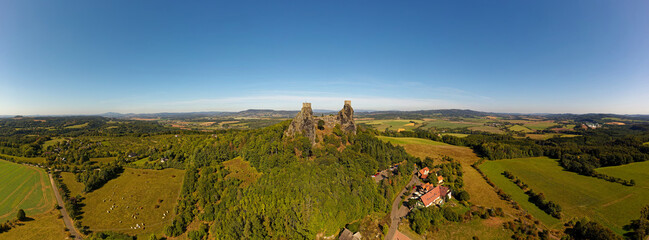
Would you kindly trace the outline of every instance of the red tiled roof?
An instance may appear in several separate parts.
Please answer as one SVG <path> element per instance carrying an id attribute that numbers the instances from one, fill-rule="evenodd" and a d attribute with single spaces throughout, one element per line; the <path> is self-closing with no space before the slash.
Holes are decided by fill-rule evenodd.
<path id="1" fill-rule="evenodd" d="M 430 191 L 422 196 L 421 195 L 421 200 L 425 207 L 429 205 L 436 200 L 448 194 L 449 188 L 441 185 L 434 188 Z"/>
<path id="2" fill-rule="evenodd" d="M 429 171 L 428 167 L 426 167 L 422 169 L 418 172 L 422 175 L 426 175 L 430 172 Z"/>
<path id="3" fill-rule="evenodd" d="M 438 182 L 443 180 L 445 179 L 441 176 L 439 176 L 437 177 L 438 181 Z"/>

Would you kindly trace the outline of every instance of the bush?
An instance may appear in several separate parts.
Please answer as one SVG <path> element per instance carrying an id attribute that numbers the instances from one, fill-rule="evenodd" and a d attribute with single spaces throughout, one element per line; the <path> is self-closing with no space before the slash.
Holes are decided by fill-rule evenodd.
<path id="1" fill-rule="evenodd" d="M 456 198 L 460 201 L 467 201 L 471 198 L 470 197 L 469 193 L 463 190 L 459 192 L 456 196 Z"/>
<path id="2" fill-rule="evenodd" d="M 17 214 L 17 219 L 18 221 L 22 221 L 26 219 L 26 215 L 23 209 L 19 209 L 18 213 Z"/>

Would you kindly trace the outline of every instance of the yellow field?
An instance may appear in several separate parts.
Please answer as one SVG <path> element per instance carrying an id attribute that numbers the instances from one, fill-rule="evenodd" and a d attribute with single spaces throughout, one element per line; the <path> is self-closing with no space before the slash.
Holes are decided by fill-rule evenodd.
<path id="1" fill-rule="evenodd" d="M 54 240 L 66 239 L 68 233 L 64 231 L 65 226 L 62 219 L 58 218 L 61 211 L 53 209 L 49 211 L 35 216 L 31 216 L 34 220 L 23 222 L 24 225 L 18 226 L 0 234 L 0 240 L 30 239 L 49 240 L 49 239 Z"/>

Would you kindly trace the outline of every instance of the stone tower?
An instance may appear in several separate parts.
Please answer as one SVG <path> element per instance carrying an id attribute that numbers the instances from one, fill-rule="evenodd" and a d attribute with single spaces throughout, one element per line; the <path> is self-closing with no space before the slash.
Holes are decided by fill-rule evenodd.
<path id="1" fill-rule="evenodd" d="M 349 132 L 356 133 L 356 126 L 353 117 L 354 111 L 351 105 L 351 100 L 345 100 L 344 103 L 343 109 L 338 112 L 337 120 L 340 122 L 341 129 L 344 131 Z"/>
<path id="2" fill-rule="evenodd" d="M 300 112 L 293 119 L 285 133 L 286 136 L 291 137 L 301 133 L 310 140 L 312 144 L 315 144 L 316 131 L 316 127 L 317 123 L 314 119 L 313 112 L 311 107 L 311 103 L 307 103 L 305 102 Z"/>

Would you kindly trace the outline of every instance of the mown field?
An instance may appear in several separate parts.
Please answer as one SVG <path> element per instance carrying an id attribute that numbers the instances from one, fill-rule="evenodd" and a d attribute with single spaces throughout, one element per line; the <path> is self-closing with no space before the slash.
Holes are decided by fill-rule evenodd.
<path id="1" fill-rule="evenodd" d="M 493 189 L 471 165 L 480 159 L 470 148 L 450 145 L 425 139 L 413 138 L 400 138 L 378 137 L 384 141 L 388 141 L 403 146 L 410 155 L 421 158 L 430 157 L 435 159 L 439 159 L 444 156 L 448 156 L 457 160 L 462 164 L 464 185 L 465 190 L 470 194 L 472 203 L 479 206 L 492 207 L 499 207 L 509 214 L 514 214 L 515 210 L 509 206 L 506 202 L 500 199 Z M 485 221 L 477 220 L 467 224 L 458 224 L 452 223 L 439 231 L 439 235 L 435 235 L 434 239 L 443 239 L 447 238 L 460 239 L 469 239 L 473 236 L 480 236 L 480 239 L 501 239 L 509 237 L 509 232 L 501 227 L 502 222 L 508 220 L 507 216 L 506 218 L 495 218 Z M 415 233 L 409 232 L 401 226 L 400 231 L 414 239 L 420 239 Z"/>
<path id="2" fill-rule="evenodd" d="M 55 200 L 49 179 L 44 170 L 37 168 L 0 160 L 0 223 L 8 220 L 15 219 L 17 213 L 19 209 L 24 209 L 28 217 L 41 214 L 50 210 L 54 207 Z"/>
<path id="3" fill-rule="evenodd" d="M 649 166 L 649 162 L 631 164 L 622 166 L 602 168 L 597 171 L 626 179 L 635 179 L 637 186 L 629 187 L 586 176 L 582 176 L 572 172 L 564 171 L 558 164 L 556 160 L 543 157 L 488 161 L 484 163 L 480 167 L 496 185 L 508 193 L 525 209 L 549 227 L 560 228 L 562 223 L 573 218 L 587 217 L 603 224 L 619 234 L 624 234 L 623 226 L 630 223 L 630 220 L 639 218 L 639 209 L 644 205 L 649 204 Z M 531 187 L 534 191 L 544 193 L 547 199 L 558 203 L 563 209 L 563 217 L 561 221 L 548 215 L 529 202 L 527 195 L 513 183 L 501 174 L 505 170 L 509 171 Z"/>
<path id="4" fill-rule="evenodd" d="M 127 233 L 133 235 L 147 236 L 151 233 L 160 233 L 166 225 L 173 219 L 174 209 L 181 189 L 184 171 L 175 169 L 156 170 L 136 169 L 127 168 L 119 177 L 108 182 L 101 188 L 82 196 L 85 197 L 82 217 L 81 221 L 93 231 L 113 231 Z M 82 186 L 70 184 L 74 175 L 64 175 L 64 181 L 70 189 L 77 191 Z M 145 227 L 134 229 L 138 224 Z"/>

